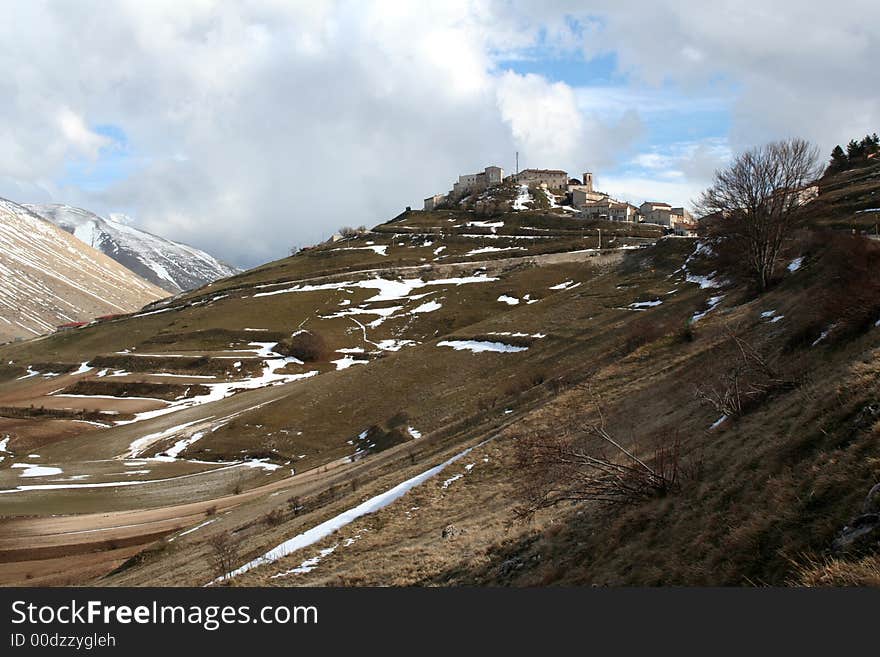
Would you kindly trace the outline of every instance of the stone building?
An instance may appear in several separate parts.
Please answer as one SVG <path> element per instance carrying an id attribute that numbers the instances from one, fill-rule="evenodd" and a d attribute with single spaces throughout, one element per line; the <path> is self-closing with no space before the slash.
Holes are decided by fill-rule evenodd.
<path id="1" fill-rule="evenodd" d="M 537 186 L 545 185 L 550 189 L 567 189 L 569 178 L 568 173 L 561 170 L 539 169 L 524 169 L 511 177 L 518 183 Z"/>
<path id="2" fill-rule="evenodd" d="M 458 182 L 454 183 L 450 196 L 457 198 L 469 193 L 482 191 L 489 187 L 499 184 L 504 180 L 504 173 L 502 168 L 495 166 L 490 166 L 485 168 L 483 172 L 471 174 L 464 174 L 459 176 Z"/>
<path id="3" fill-rule="evenodd" d="M 627 202 L 619 201 L 607 197 L 602 200 L 587 202 L 580 207 L 581 215 L 585 218 L 634 223 L 637 223 L 639 218 L 638 208 Z"/>
<path id="4" fill-rule="evenodd" d="M 424 199 L 424 211 L 430 211 L 435 209 L 442 204 L 446 202 L 447 198 L 446 194 L 436 194 L 432 196 Z"/>
<path id="5" fill-rule="evenodd" d="M 646 223 L 651 223 L 673 228 L 679 223 L 689 224 L 693 222 L 693 218 L 689 212 L 683 207 L 672 207 L 670 204 L 662 202 L 646 202 L 641 205 L 639 209 L 642 219 Z"/>
<path id="6" fill-rule="evenodd" d="M 608 198 L 607 194 L 601 192 L 583 189 L 579 186 L 571 190 L 572 198 L 572 206 L 578 209 L 582 209 L 588 205 L 597 202 L 602 201 Z"/>

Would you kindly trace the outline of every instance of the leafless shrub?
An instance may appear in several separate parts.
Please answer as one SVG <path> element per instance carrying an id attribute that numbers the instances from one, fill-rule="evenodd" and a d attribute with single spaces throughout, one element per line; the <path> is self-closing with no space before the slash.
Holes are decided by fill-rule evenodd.
<path id="1" fill-rule="evenodd" d="M 270 526 L 277 526 L 281 524 L 285 519 L 284 512 L 280 509 L 276 508 L 266 513 L 263 519 L 264 523 Z"/>
<path id="2" fill-rule="evenodd" d="M 240 547 L 238 542 L 229 532 L 222 532 L 211 537 L 208 542 L 211 551 L 209 557 L 212 570 L 216 578 L 223 578 L 226 574 L 231 572 L 236 568 L 240 561 Z"/>
<path id="3" fill-rule="evenodd" d="M 522 502 L 515 512 L 520 519 L 529 519 L 537 510 L 555 506 L 561 503 L 590 501 L 613 505 L 633 504 L 645 499 L 667 495 L 678 489 L 681 458 L 681 444 L 677 437 L 656 447 L 649 458 L 641 458 L 633 451 L 624 447 L 611 433 L 605 416 L 598 401 L 596 407 L 597 421 L 583 424 L 577 431 L 551 435 L 535 432 L 520 437 L 517 443 L 517 470 L 521 475 L 518 489 Z"/>
<path id="4" fill-rule="evenodd" d="M 734 362 L 729 368 L 709 378 L 707 382 L 695 388 L 695 396 L 699 402 L 730 418 L 739 417 L 775 390 L 793 386 L 792 382 L 780 375 L 770 363 L 767 357 L 728 326 L 725 329 L 728 339 L 735 349 Z"/>
<path id="5" fill-rule="evenodd" d="M 301 501 L 300 497 L 294 496 L 289 498 L 287 503 L 289 511 L 295 516 L 299 514 L 304 508 L 304 506 Z"/>

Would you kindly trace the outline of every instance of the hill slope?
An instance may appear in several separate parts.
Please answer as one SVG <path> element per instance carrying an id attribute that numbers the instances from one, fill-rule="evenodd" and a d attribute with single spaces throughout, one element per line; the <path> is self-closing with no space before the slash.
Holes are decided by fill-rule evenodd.
<path id="1" fill-rule="evenodd" d="M 405 213 L 357 238 L 324 245 L 153 305 L 134 315 L 34 343 L 0 346 L 0 503 L 7 520 L 0 528 L 0 584 L 202 585 L 214 579 L 218 545 L 237 569 L 236 583 L 289 586 L 304 584 L 785 584 L 798 578 L 800 562 L 830 558 L 834 539 L 859 511 L 876 478 L 880 449 L 880 295 L 862 296 L 880 246 L 854 236 L 794 236 L 786 243 L 779 282 L 757 298 L 737 278 L 718 274 L 720 247 L 687 238 L 659 238 L 646 226 L 600 225 L 549 211 L 486 212 L 457 209 Z M 650 466 L 677 474 L 664 492 L 637 495 L 616 506 L 577 500 L 538 510 L 530 522 L 513 522 L 532 491 L 564 468 L 543 466 L 541 447 L 570 439 L 587 454 L 617 459 L 612 449 L 588 441 L 600 410 L 607 434 Z M 605 249 L 595 250 L 600 226 Z M 868 323 L 853 308 L 868 308 Z"/>
<path id="2" fill-rule="evenodd" d="M 142 279 L 116 262 L 23 207 L 0 198 L 0 341 L 43 334 L 63 323 L 89 320 L 97 316 L 129 312 L 167 295 L 164 291 Z"/>
<path id="3" fill-rule="evenodd" d="M 104 218 L 86 210 L 61 204 L 24 206 L 102 252 L 145 279 L 172 293 L 198 288 L 205 284 L 237 273 L 237 269 L 219 261 L 204 251 L 148 233 L 126 223 L 123 217 Z"/>

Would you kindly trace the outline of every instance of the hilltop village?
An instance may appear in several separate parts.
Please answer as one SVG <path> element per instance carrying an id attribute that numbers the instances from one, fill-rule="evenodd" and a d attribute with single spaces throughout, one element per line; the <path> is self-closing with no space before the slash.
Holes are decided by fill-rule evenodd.
<path id="1" fill-rule="evenodd" d="M 634 223 L 645 223 L 663 226 L 673 233 L 687 236 L 696 235 L 696 221 L 684 207 L 674 207 L 668 203 L 659 201 L 646 201 L 637 207 L 628 202 L 613 198 L 608 194 L 595 189 L 593 174 L 585 171 L 581 179 L 570 177 L 567 171 L 555 169 L 524 169 L 506 177 L 502 168 L 497 166 L 487 166 L 482 172 L 460 175 L 450 191 L 444 194 L 436 194 L 424 199 L 424 210 L 429 211 L 491 197 L 493 190 L 514 183 L 519 189 L 519 195 L 512 205 L 513 210 L 531 209 L 528 203 L 531 192 L 543 192 L 552 207 L 559 207 L 574 217 Z"/>

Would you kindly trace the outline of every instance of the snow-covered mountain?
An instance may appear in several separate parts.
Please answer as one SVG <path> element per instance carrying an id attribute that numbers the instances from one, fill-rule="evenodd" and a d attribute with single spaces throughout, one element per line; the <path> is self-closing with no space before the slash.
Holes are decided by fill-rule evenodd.
<path id="1" fill-rule="evenodd" d="M 87 321 L 103 315 L 131 312 L 168 295 L 165 291 L 143 279 L 109 257 L 87 245 L 21 205 L 0 198 L 0 342 L 23 337 L 32 337 L 52 331 L 56 326 L 70 322 Z"/>
<path id="2" fill-rule="evenodd" d="M 105 218 L 83 209 L 60 204 L 34 205 L 27 204 L 27 208 L 112 258 L 138 275 L 170 292 L 175 293 L 199 287 L 215 280 L 235 274 L 239 270 L 216 259 L 204 251 L 145 232 L 131 225 L 131 220 L 124 215 L 113 214 Z"/>

